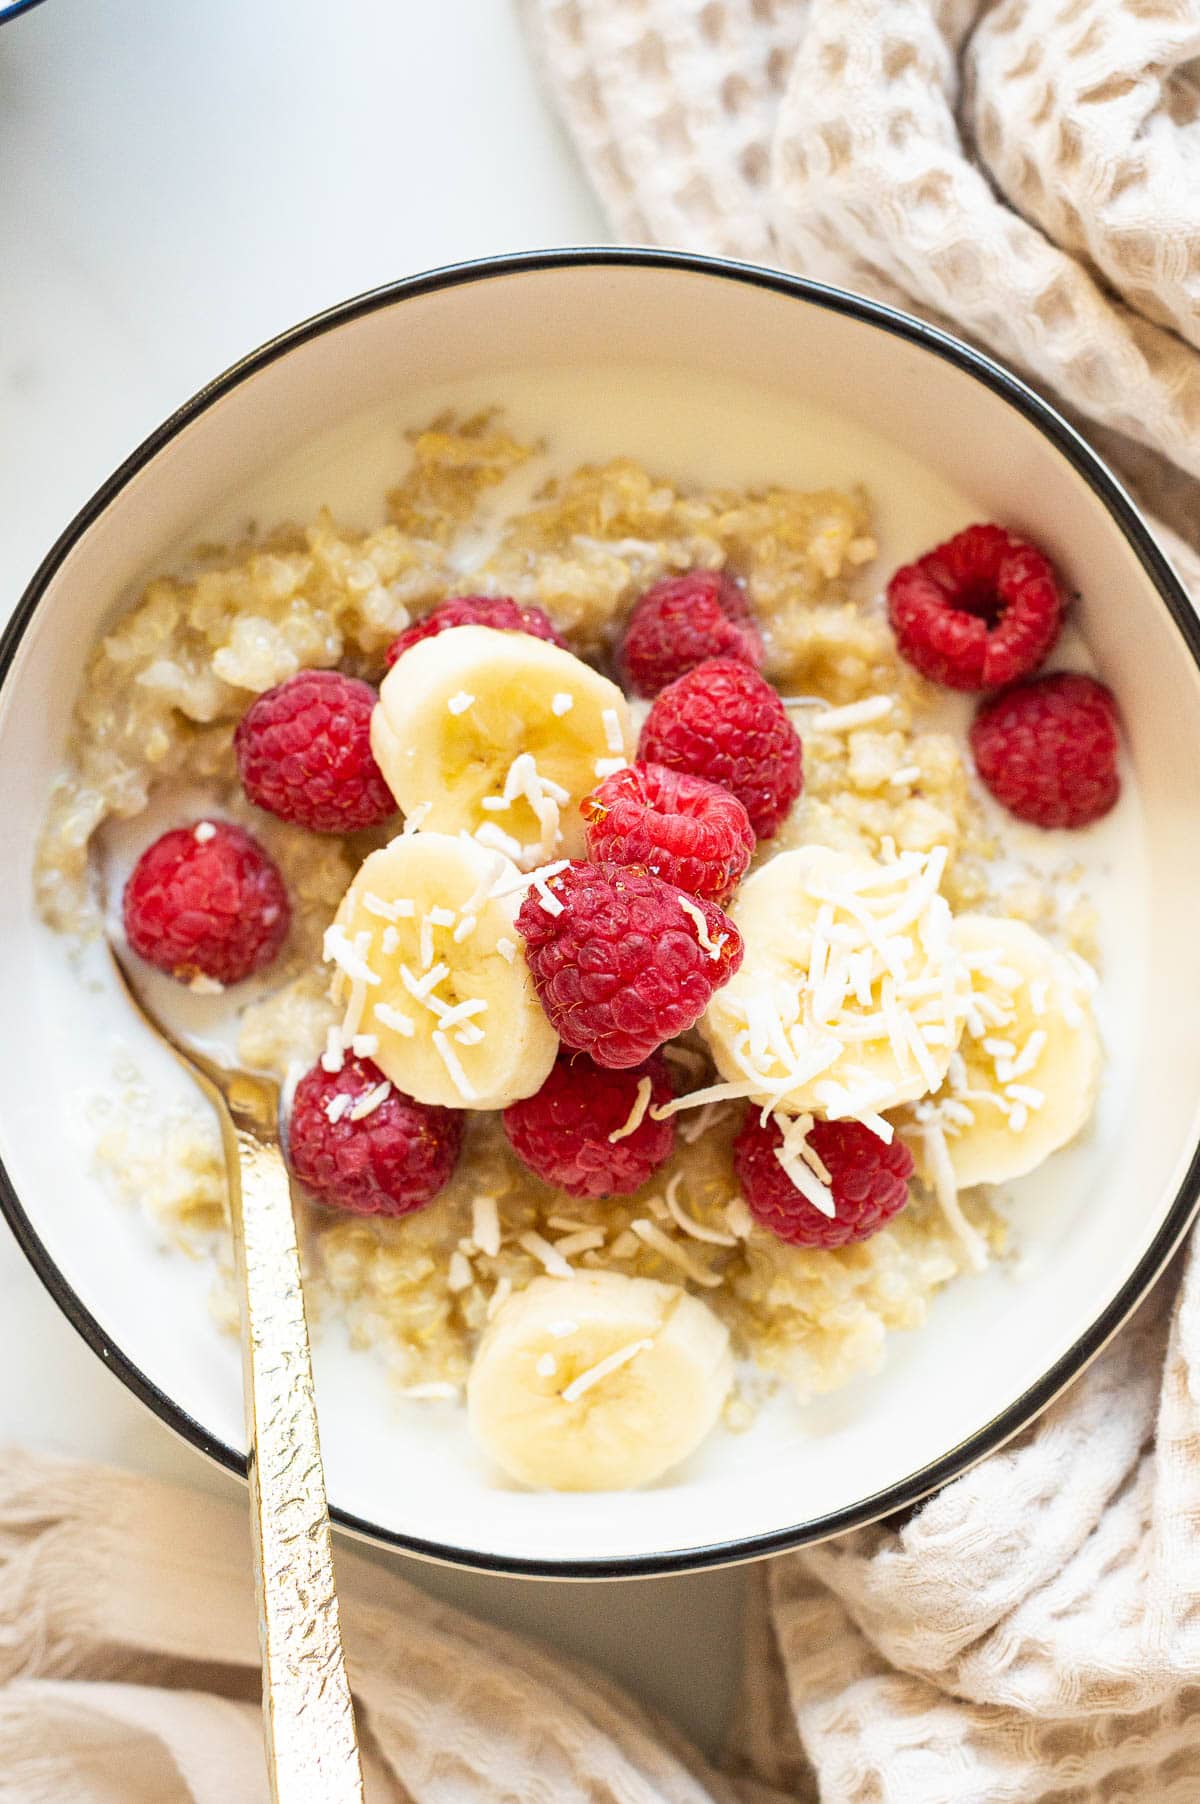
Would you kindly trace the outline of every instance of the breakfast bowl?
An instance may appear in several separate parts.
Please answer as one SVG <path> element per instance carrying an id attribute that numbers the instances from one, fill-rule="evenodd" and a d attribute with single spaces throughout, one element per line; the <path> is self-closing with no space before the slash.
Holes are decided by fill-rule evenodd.
<path id="1" fill-rule="evenodd" d="M 910 1506 L 1021 1429 L 1084 1368 L 1144 1296 L 1192 1221 L 1200 1178 L 1200 1049 L 1180 1001 L 1200 984 L 1191 899 L 1200 883 L 1195 817 L 1200 759 L 1200 626 L 1132 501 L 1072 427 L 1010 374 L 947 336 L 889 309 L 785 275 L 689 254 L 574 249 L 438 270 L 345 303 L 258 350 L 189 402 L 130 457 L 63 533 L 21 599 L 0 649 L 0 759 L 8 778 L 1 924 L 15 1031 L 1 1048 L 0 1199 L 17 1240 L 60 1308 L 114 1373 L 171 1427 L 232 1472 L 245 1470 L 239 1349 L 231 1328 L 219 1176 L 181 1075 L 130 1014 L 91 922 L 72 918 L 100 825 L 114 893 L 156 834 L 221 815 L 258 825 L 212 789 L 231 767 L 229 696 L 242 708 L 304 666 L 338 665 L 380 682 L 390 636 L 446 597 L 479 591 L 545 601 L 603 701 L 622 665 L 613 655 L 632 596 L 692 561 L 745 581 L 773 681 L 805 746 L 805 809 L 728 905 L 747 959 L 677 1054 L 673 1082 L 719 1092 L 680 1131 L 679 1166 L 657 1194 L 537 1210 L 520 1187 L 482 1201 L 478 1162 L 426 1213 L 386 1222 L 314 1211 L 309 1295 L 323 1448 L 333 1520 L 367 1539 L 463 1566 L 554 1578 L 629 1576 L 729 1563 L 808 1543 Z M 933 1075 L 863 1109 L 883 1134 L 910 1138 L 926 1195 L 875 1239 L 829 1251 L 777 1247 L 735 1193 L 720 1112 L 762 1094 L 734 1081 L 740 1020 L 754 1042 L 756 938 L 791 920 L 790 891 L 768 894 L 770 873 L 861 858 L 845 909 L 857 921 L 867 834 L 891 881 L 945 888 L 953 858 L 955 911 L 1017 920 L 1010 948 L 1052 940 L 1072 996 L 1057 1027 L 1087 1096 L 1045 1159 L 1012 1161 L 985 1193 L 945 1194 L 929 1108 L 975 1005 L 944 978 L 946 1021 L 914 1055 Z M 980 521 L 1039 549 L 1070 605 L 1046 670 L 1090 671 L 1117 697 L 1121 799 L 1081 831 L 1003 820 L 964 751 L 976 696 L 924 684 L 899 663 L 881 596 L 893 573 Z M 614 1247 L 616 1261 L 732 1339 L 703 1438 L 629 1487 L 572 1484 L 496 1454 L 504 1435 L 474 1434 L 469 1416 L 504 1406 L 466 1371 L 522 1289 L 589 1278 Z M 466 624 L 405 651 L 383 688 L 397 703 L 372 739 L 417 847 L 435 840 L 388 758 L 426 764 L 428 697 L 445 689 L 456 722 L 476 698 L 443 669 L 453 641 L 482 695 L 513 661 L 511 693 L 532 692 L 527 636 Z M 320 940 L 347 879 L 327 842 L 277 842 L 296 914 Z M 1048 1031 L 1011 1044 L 979 1018 L 1014 1140 L 1048 1099 L 1028 1081 Z M 632 757 L 638 717 L 614 690 L 597 779 Z M 500 985 L 511 1053 L 551 1067 L 555 1035 L 520 1040 L 527 997 Z M 722 1195 L 688 1191 L 691 1145 L 723 1132 Z M 193 1033 L 222 1033 L 219 985 L 195 981 L 178 999 Z M 479 1039 L 460 1009 L 439 1050 L 458 1091 Z M 578 1326 L 544 1318 L 549 1341 L 518 1381 L 562 1387 L 550 1342 Z M 587 1385 L 651 1352 L 654 1328 L 588 1369 Z M 203 668 L 180 653 L 181 609 L 220 649 Z M 357 897 L 398 935 L 407 907 L 367 886 Z M 341 599 L 329 614 L 294 590 L 296 564 Z M 268 975 L 245 997 L 287 1038 Z M 550 843 L 537 864 L 551 926 L 560 910 Z M 341 929 L 324 947 L 353 990 L 352 942 Z M 353 1054 L 384 1058 L 358 1002 Z M 301 971 L 302 1036 L 326 1000 Z M 680 904 L 719 965 L 712 915 Z M 440 825 L 449 858 L 465 831 L 452 808 Z M 651 1084 L 610 1141 L 644 1123 Z M 536 680 L 570 652 L 538 644 Z M 911 936 L 931 949 L 937 924 L 922 916 Z M 661 1397 L 647 1438 L 670 1438 Z M 1004 983 L 1004 960 L 971 964 Z"/>

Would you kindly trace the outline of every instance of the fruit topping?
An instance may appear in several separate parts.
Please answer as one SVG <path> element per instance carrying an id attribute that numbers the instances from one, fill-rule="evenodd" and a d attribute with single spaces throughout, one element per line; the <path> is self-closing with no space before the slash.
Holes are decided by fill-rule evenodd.
<path id="1" fill-rule="evenodd" d="M 655 1054 L 640 1066 L 618 1070 L 601 1068 L 583 1053 L 563 1054 L 558 1058 L 545 1083 L 535 1095 L 510 1105 L 504 1112 L 504 1125 L 509 1141 L 520 1158 L 540 1179 L 578 1197 L 626 1196 L 638 1190 L 670 1155 L 676 1137 L 673 1119 L 657 1120 L 649 1111 L 671 1100 L 675 1093 L 664 1060 Z"/>
<path id="2" fill-rule="evenodd" d="M 744 807 L 731 792 L 703 778 L 650 763 L 637 763 L 607 776 L 581 804 L 586 826 L 587 850 L 593 861 L 641 867 L 690 894 L 718 904 L 725 902 L 743 877 L 754 851 L 755 837 Z"/>
<path id="3" fill-rule="evenodd" d="M 1098 820 L 1114 806 L 1119 793 L 1117 712 L 1110 690 L 1090 677 L 1061 671 L 1017 686 L 982 704 L 970 731 L 970 745 L 980 777 L 994 797 L 1016 817 L 1043 828 L 1079 828 Z"/>
<path id="4" fill-rule="evenodd" d="M 742 803 L 758 838 L 770 838 L 778 829 L 803 788 L 801 743 L 774 688 L 755 670 L 735 660 L 721 659 L 704 662 L 665 688 L 655 701 L 641 731 L 639 758 L 705 778 L 730 790 Z"/>
<path id="5" fill-rule="evenodd" d="M 1035 546 L 990 523 L 968 527 L 915 562 L 896 571 L 888 585 L 888 613 L 901 655 L 931 681 L 956 690 L 977 691 L 1007 684 L 1030 674 L 1044 661 L 1057 639 L 1066 602 L 1053 564 Z"/>
<path id="6" fill-rule="evenodd" d="M 450 598 L 402 631 L 389 647 L 386 656 L 388 667 L 392 666 L 406 650 L 428 638 L 457 627 L 474 624 L 501 630 L 520 632 L 548 641 L 566 649 L 566 642 L 543 610 L 535 606 L 522 606 L 510 597 L 470 595 Z"/>
<path id="7" fill-rule="evenodd" d="M 126 938 L 133 950 L 150 964 L 197 989 L 232 985 L 271 965 L 283 944 L 290 924 L 290 907 L 283 879 L 273 860 L 248 832 L 228 822 L 203 820 L 167 832 L 142 853 L 124 889 L 123 913 Z"/>
<path id="8" fill-rule="evenodd" d="M 913 1160 L 908 1148 L 897 1138 L 888 1143 L 856 1121 L 814 1121 L 811 1116 L 771 1117 L 762 1125 L 759 1110 L 750 1107 L 734 1145 L 734 1166 L 746 1204 L 757 1221 L 783 1241 L 802 1246 L 829 1249 L 864 1240 L 882 1229 L 907 1204 Z"/>
<path id="9" fill-rule="evenodd" d="M 762 664 L 762 644 L 741 586 L 718 571 L 696 570 L 660 580 L 647 589 L 632 609 L 617 660 L 630 688 L 639 696 L 654 697 L 669 684 L 709 658 L 737 659 L 757 669 Z"/>
<path id="10" fill-rule="evenodd" d="M 261 695 L 242 718 L 234 735 L 238 769 L 245 793 L 252 802 L 280 818 L 317 832 L 345 833 L 379 824 L 396 812 L 396 803 L 371 752 L 370 727 L 377 696 L 371 685 L 331 670 L 306 670 Z"/>
<path id="11" fill-rule="evenodd" d="M 640 1065 L 657 1047 L 693 1025 L 719 987 L 736 971 L 742 960 L 742 940 L 729 918 L 712 904 L 694 898 L 647 872 L 574 862 L 563 867 L 527 896 L 516 919 L 537 994 L 550 1022 L 566 1046 L 586 1052 L 599 1064 L 613 1069 Z"/>
<path id="12" fill-rule="evenodd" d="M 335 1073 L 316 1065 L 299 1081 L 289 1118 L 288 1159 L 295 1176 L 316 1201 L 327 1207 L 361 1215 L 404 1216 L 426 1205 L 449 1180 L 457 1160 L 463 1135 L 463 1116 L 455 1110 L 421 1104 L 397 1090 L 370 1059 L 347 1058 Z"/>

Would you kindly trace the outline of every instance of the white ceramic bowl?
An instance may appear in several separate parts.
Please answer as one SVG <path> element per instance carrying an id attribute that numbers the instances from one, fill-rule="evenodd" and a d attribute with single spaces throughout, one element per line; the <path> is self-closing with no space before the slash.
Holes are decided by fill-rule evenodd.
<path id="1" fill-rule="evenodd" d="M 885 1370 L 810 1408 L 771 1411 L 747 1437 L 717 1438 L 677 1478 L 647 1492 L 603 1497 L 534 1495 L 496 1486 L 447 1408 L 396 1404 L 376 1364 L 323 1338 L 316 1361 L 333 1514 L 343 1525 L 381 1542 L 465 1565 L 560 1577 L 626 1575 L 728 1562 L 819 1538 L 909 1505 L 1014 1434 L 1075 1376 L 1135 1306 L 1190 1223 L 1197 1193 L 1200 1050 L 1188 1000 L 1200 992 L 1199 892 L 1200 632 L 1185 597 L 1126 495 L 1076 433 L 1014 378 L 954 341 L 890 310 L 762 270 L 649 251 L 591 250 L 532 255 L 432 273 L 349 302 L 259 350 L 196 397 L 137 450 L 67 529 L 24 594 L 0 650 L 0 758 L 6 778 L 0 928 L 10 1029 L 0 1044 L 0 1189 L 9 1224 L 53 1297 L 100 1356 L 162 1419 L 231 1470 L 244 1468 L 238 1352 L 209 1319 L 204 1273 L 155 1249 L 141 1217 L 110 1202 L 90 1171 L 88 1137 L 63 1104 L 83 1085 L 96 1028 L 139 1039 L 111 990 L 84 991 L 32 908 L 31 866 L 46 791 L 62 757 L 81 653 L 109 618 L 259 471 L 324 432 L 438 378 L 597 363 L 611 365 L 613 385 L 636 383 L 638 365 L 684 365 L 702 398 L 732 374 L 871 430 L 968 495 L 978 517 L 998 518 L 1044 543 L 1083 597 L 1077 620 L 1097 665 L 1121 699 L 1141 817 L 1132 828 L 1149 881 L 1129 889 L 1125 970 L 1108 1030 L 1113 1070 L 1093 1134 L 1055 1162 L 1020 1214 L 1023 1275 L 1002 1266 L 947 1287 L 920 1334 L 896 1337 Z M 155 1083 L 180 1082 L 138 1042 Z"/>

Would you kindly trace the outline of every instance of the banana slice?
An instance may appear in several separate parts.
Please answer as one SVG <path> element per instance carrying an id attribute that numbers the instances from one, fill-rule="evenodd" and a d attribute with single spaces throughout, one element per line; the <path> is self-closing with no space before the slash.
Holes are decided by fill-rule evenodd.
<path id="1" fill-rule="evenodd" d="M 578 804 L 602 776 L 633 758 L 635 741 L 626 700 L 618 687 L 565 650 L 528 635 L 466 625 L 426 639 L 408 650 L 384 680 L 372 719 L 371 746 L 392 792 L 407 815 L 423 808 L 422 826 L 444 833 L 469 832 L 529 869 L 558 855 L 577 857 L 585 854 L 584 827 Z"/>
<path id="2" fill-rule="evenodd" d="M 597 1271 L 569 1279 L 538 1278 L 502 1306 L 479 1344 L 467 1386 L 469 1420 L 476 1437 L 509 1475 L 534 1488 L 584 1491 L 628 1489 L 654 1480 L 689 1454 L 715 1425 L 734 1375 L 727 1330 L 703 1303 L 670 1283 Z"/>
<path id="3" fill-rule="evenodd" d="M 969 969 L 972 991 L 966 1029 L 944 1086 L 930 1104 L 929 1114 L 941 1127 L 957 1186 L 1011 1181 L 1030 1172 L 1080 1131 L 1093 1109 L 1101 1067 L 1101 1048 L 1090 1006 L 1088 973 L 1024 923 L 977 914 L 960 916 L 954 923 L 954 938 Z"/>
<path id="4" fill-rule="evenodd" d="M 890 1140 L 881 1112 L 939 1088 L 964 1026 L 970 987 L 952 935 L 950 907 L 937 891 L 946 857 L 943 847 L 927 853 L 906 852 L 883 862 L 809 845 L 774 857 L 742 885 L 729 911 L 742 936 L 746 954 L 740 970 L 714 998 L 699 1025 L 723 1077 L 755 1100 L 785 1112 L 864 1120 Z"/>
<path id="5" fill-rule="evenodd" d="M 514 920 L 526 887 L 512 862 L 469 839 L 418 831 L 395 839 L 367 857 L 341 903 L 325 944 L 326 957 L 338 967 L 337 990 L 348 1006 L 341 1027 L 333 1030 L 343 1047 L 353 1046 L 370 1057 L 398 1088 L 421 1102 L 461 1108 L 499 1109 L 540 1089 L 554 1062 L 559 1042 L 537 999 Z M 339 1056 L 334 1045 L 326 1058 Z"/>

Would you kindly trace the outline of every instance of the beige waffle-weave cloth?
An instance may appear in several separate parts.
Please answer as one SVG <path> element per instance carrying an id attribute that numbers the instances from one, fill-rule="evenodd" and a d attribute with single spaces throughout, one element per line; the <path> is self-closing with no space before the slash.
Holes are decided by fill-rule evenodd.
<path id="1" fill-rule="evenodd" d="M 14 1450 L 0 1456 L 0 1804 L 269 1804 L 259 1698 L 259 1661 L 248 1502 L 220 1500 L 130 1474 Z M 338 1542 L 336 1562 L 343 1631 L 364 1760 L 367 1804 L 734 1804 L 771 1797 L 715 1774 L 667 1725 L 644 1714 L 604 1678 L 432 1600 L 398 1573 Z"/>
<path id="2" fill-rule="evenodd" d="M 617 237 L 755 259 L 830 281 L 910 310 L 992 351 L 1052 396 L 1116 464 L 1145 504 L 1194 599 L 1200 598 L 1200 11 L 1196 0 L 523 0 L 530 42 Z M 907 1522 L 862 1531 L 762 1570 L 760 1633 L 748 1666 L 743 1760 L 762 1779 L 825 1804 L 1198 1803 L 1200 1788 L 1200 1288 L 1191 1266 L 1181 1286 L 1176 1275 L 1067 1397 L 1010 1448 L 952 1484 Z"/>

